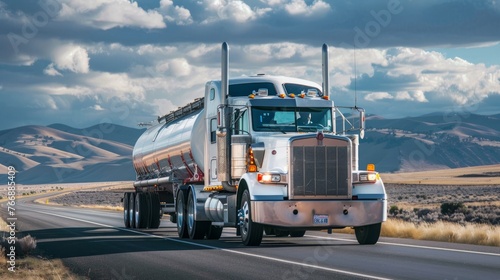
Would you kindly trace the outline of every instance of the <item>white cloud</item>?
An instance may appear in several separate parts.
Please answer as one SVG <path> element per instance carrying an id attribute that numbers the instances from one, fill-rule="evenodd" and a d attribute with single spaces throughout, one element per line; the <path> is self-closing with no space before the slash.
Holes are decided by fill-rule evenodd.
<path id="1" fill-rule="evenodd" d="M 167 26 L 163 21 L 162 15 L 156 11 L 151 10 L 147 11 L 138 6 L 137 2 L 126 0 L 97 0 L 93 1 L 79 0 L 61 0 L 62 7 L 57 18 L 57 19 L 78 22 L 96 28 L 106 30 L 117 27 L 137 27 L 151 29 L 160 28 L 164 28 Z"/>
<path id="2" fill-rule="evenodd" d="M 160 3 L 160 7 L 159 12 L 163 15 L 166 20 L 170 22 L 174 22 L 179 25 L 185 25 L 192 24 L 193 20 L 191 14 L 189 10 L 181 6 L 174 5 L 172 0 L 161 0 Z"/>
<path id="3" fill-rule="evenodd" d="M 269 8 L 256 8 L 252 9 L 249 5 L 242 1 L 238 0 L 221 0 L 217 1 L 205 0 L 203 4 L 205 5 L 205 9 L 209 14 L 207 19 L 201 23 L 208 23 L 217 21 L 222 20 L 227 20 L 242 23 L 261 17 L 272 10 Z"/>
<path id="4" fill-rule="evenodd" d="M 105 109 L 100 106 L 102 105 L 96 104 L 92 106 L 89 108 L 95 111 L 104 111 Z"/>
<path id="5" fill-rule="evenodd" d="M 51 96 L 70 96 L 68 95 L 75 96 L 88 95 L 92 93 L 92 91 L 90 87 L 79 85 L 67 86 L 56 83 L 47 84 L 35 86 L 32 87 L 32 91 L 35 93 L 42 93 Z"/>
<path id="6" fill-rule="evenodd" d="M 376 101 L 384 99 L 393 99 L 394 97 L 390 94 L 386 92 L 374 92 L 367 95 L 366 95 L 364 99 L 368 101 Z"/>
<path id="7" fill-rule="evenodd" d="M 112 73 L 102 72 L 104 73 L 90 73 L 89 77 L 83 80 L 86 87 L 92 89 L 92 93 L 101 94 L 105 96 L 116 96 L 120 98 L 133 98 L 137 100 L 144 100 L 144 96 L 145 92 L 144 85 L 142 85 L 136 80 L 130 78 L 127 74 L 123 73 L 114 74 Z"/>
<path id="8" fill-rule="evenodd" d="M 424 91 L 418 90 L 416 91 L 412 91 L 410 92 L 406 91 L 402 91 L 396 92 L 394 99 L 400 101 L 416 101 L 421 103 L 428 102 L 430 102 L 426 99 Z"/>
<path id="9" fill-rule="evenodd" d="M 231 1 L 218 9 L 218 16 L 222 19 L 228 19 L 233 20 L 237 22 L 244 22 L 253 18 L 254 17 L 254 13 L 248 5 L 241 1 Z"/>
<path id="10" fill-rule="evenodd" d="M 191 67 L 187 60 L 183 58 L 177 58 L 175 59 L 162 62 L 157 65 L 157 70 L 161 72 L 165 72 L 168 75 L 176 77 L 180 77 L 189 75 L 191 72 Z"/>
<path id="11" fill-rule="evenodd" d="M 54 68 L 54 63 L 50 63 L 44 70 L 44 74 L 51 76 L 64 76 L 61 73 Z"/>
<path id="12" fill-rule="evenodd" d="M 77 73 L 89 73 L 89 57 L 87 51 L 83 47 L 70 44 L 57 47 L 52 51 L 52 58 L 56 67 L 61 70 L 68 70 Z"/>
<path id="13" fill-rule="evenodd" d="M 292 0 L 291 2 L 285 5 L 285 10 L 290 14 L 296 16 L 296 15 L 311 16 L 315 16 L 324 14 L 328 12 L 331 8 L 329 4 L 321 0 L 315 0 L 311 5 L 307 5 L 304 0 Z"/>
<path id="14" fill-rule="evenodd" d="M 285 0 L 260 0 L 260 2 L 264 3 L 271 6 L 281 5 L 285 2 L 287 1 Z"/>
<path id="15" fill-rule="evenodd" d="M 152 103 L 153 103 L 156 108 L 155 114 L 159 116 L 162 116 L 174 110 L 178 107 L 173 104 L 171 100 L 167 99 L 154 99 Z"/>

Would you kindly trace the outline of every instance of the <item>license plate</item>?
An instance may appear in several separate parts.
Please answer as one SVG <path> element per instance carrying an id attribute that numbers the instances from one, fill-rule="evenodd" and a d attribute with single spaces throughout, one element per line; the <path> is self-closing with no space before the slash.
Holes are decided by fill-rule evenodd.
<path id="1" fill-rule="evenodd" d="M 328 217 L 328 215 L 314 215 L 314 219 L 313 224 L 318 225 L 325 225 L 329 224 Z"/>

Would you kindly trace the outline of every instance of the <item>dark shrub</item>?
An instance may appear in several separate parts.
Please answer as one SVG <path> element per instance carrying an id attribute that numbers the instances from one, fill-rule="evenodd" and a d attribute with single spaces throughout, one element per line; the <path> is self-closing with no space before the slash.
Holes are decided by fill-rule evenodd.
<path id="1" fill-rule="evenodd" d="M 465 213 L 466 209 L 466 208 L 462 202 L 446 202 L 441 204 L 441 213 L 444 215 L 451 215 L 455 213 Z"/>

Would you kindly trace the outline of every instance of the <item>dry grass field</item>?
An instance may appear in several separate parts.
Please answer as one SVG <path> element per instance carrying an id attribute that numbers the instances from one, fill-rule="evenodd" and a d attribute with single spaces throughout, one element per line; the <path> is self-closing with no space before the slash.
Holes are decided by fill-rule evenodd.
<path id="1" fill-rule="evenodd" d="M 481 166 L 462 168 L 438 170 L 434 170 L 418 172 L 398 173 L 394 173 L 382 174 L 383 183 L 406 184 L 442 185 L 500 185 L 500 165 L 489 165 L 487 166 Z"/>
<path id="2" fill-rule="evenodd" d="M 500 165 L 485 166 L 433 171 L 391 174 L 382 174 L 388 196 L 388 211 L 389 219 L 383 226 L 382 235 L 387 236 L 453 242 L 496 246 L 500 246 Z"/>

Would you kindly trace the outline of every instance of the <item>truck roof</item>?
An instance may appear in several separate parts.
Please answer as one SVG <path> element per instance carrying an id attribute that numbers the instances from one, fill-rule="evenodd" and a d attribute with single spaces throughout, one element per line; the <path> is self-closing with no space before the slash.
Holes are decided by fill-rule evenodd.
<path id="1" fill-rule="evenodd" d="M 245 76 L 234 78 L 229 79 L 229 85 L 243 84 L 248 83 L 265 82 L 269 82 L 275 84 L 283 84 L 287 83 L 300 84 L 322 89 L 322 86 L 316 83 L 309 80 L 302 79 L 283 76 L 278 76 L 262 74 L 258 74 L 253 76 Z"/>

